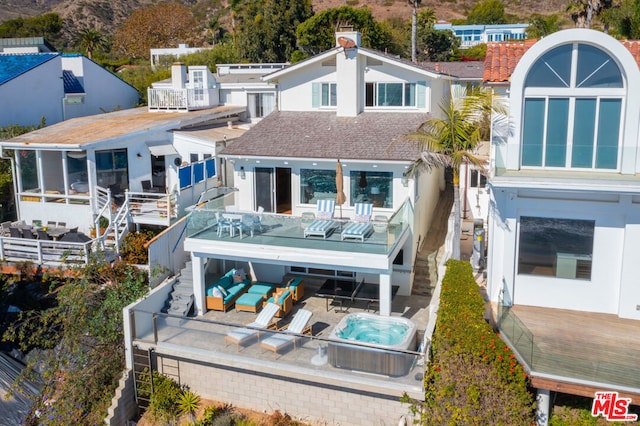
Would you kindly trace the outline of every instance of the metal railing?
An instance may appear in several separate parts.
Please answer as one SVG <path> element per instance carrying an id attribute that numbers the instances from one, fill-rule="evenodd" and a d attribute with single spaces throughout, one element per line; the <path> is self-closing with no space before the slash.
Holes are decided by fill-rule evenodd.
<path id="1" fill-rule="evenodd" d="M 0 258 L 8 260 L 33 261 L 37 262 L 41 264 L 46 262 L 51 263 L 82 263 L 87 264 L 89 260 L 89 256 L 92 250 L 92 241 L 84 243 L 55 241 L 8 237 L 0 237 Z"/>
<path id="2" fill-rule="evenodd" d="M 148 88 L 148 108 L 150 111 L 159 110 L 168 110 L 187 111 L 212 106 L 211 102 L 213 91 L 205 88 L 196 90 L 184 88 L 180 89 L 168 88 Z"/>

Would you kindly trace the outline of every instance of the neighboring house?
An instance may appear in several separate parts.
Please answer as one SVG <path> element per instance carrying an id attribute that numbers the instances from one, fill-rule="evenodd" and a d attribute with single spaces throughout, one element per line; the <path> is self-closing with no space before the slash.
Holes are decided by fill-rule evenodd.
<path id="1" fill-rule="evenodd" d="M 459 39 L 461 48 L 468 48 L 482 43 L 497 42 L 513 40 L 522 40 L 526 38 L 526 30 L 530 24 L 502 24 L 484 25 L 480 24 L 466 25 L 453 25 L 452 23 L 444 21 L 439 21 L 434 24 L 434 30 L 449 30 L 453 32 L 455 37 Z"/>
<path id="2" fill-rule="evenodd" d="M 214 108 L 191 112 L 149 112 L 146 108 L 132 109 L 72 119 L 1 142 L 0 149 L 10 152 L 15 179 L 14 183 L 18 218 L 26 223 L 35 221 L 50 222 L 64 222 L 88 233 L 91 228 L 98 228 L 101 216 L 108 220 L 109 226 L 104 233 L 114 233 L 117 242 L 130 224 L 168 226 L 184 213 L 185 208 L 197 202 L 204 193 L 218 188 L 223 183 L 223 177 L 218 175 L 220 164 L 216 162 L 216 154 L 226 143 L 245 131 L 229 124 L 237 119 L 245 108 L 232 106 L 219 106 Z"/>
<path id="3" fill-rule="evenodd" d="M 148 89 L 149 111 L 193 110 L 211 107 L 219 104 L 246 107 L 246 113 L 242 117 L 243 121 L 256 122 L 271 113 L 276 107 L 276 84 L 262 81 L 261 76 L 273 71 L 284 68 L 287 64 L 223 64 L 217 65 L 217 71 L 215 75 L 210 72 L 207 66 L 186 66 L 180 62 L 172 64 L 172 78 L 153 83 L 152 88 Z"/>
<path id="4" fill-rule="evenodd" d="M 399 295 L 411 295 L 413 275 L 412 263 L 418 248 L 417 243 L 425 238 L 444 179 L 440 172 L 422 173 L 414 179 L 407 178 L 406 171 L 418 154 L 416 146 L 402 140 L 403 135 L 413 131 L 432 114 L 439 115 L 438 102 L 449 93 L 451 84 L 458 80 L 451 75 L 458 66 L 464 80 L 478 80 L 483 68 L 473 65 L 450 65 L 449 74 L 438 73 L 436 63 L 425 67 L 360 46 L 360 34 L 339 32 L 337 38 L 353 40 L 355 46 L 346 48 L 340 46 L 265 76 L 264 81 L 278 81 L 277 102 L 279 110 L 270 114 L 222 152 L 221 156 L 235 168 L 235 185 L 239 191 L 235 203 L 241 211 L 255 211 L 259 209 L 296 220 L 308 212 L 314 212 L 318 200 L 336 197 L 336 161 L 340 160 L 343 168 L 346 203 L 336 207 L 335 215 L 354 219 L 354 205 L 358 202 L 372 202 L 374 216 L 386 220 L 394 218 L 403 221 L 393 244 L 372 253 L 366 243 L 354 246 L 351 240 L 329 247 L 318 244 L 302 250 L 294 240 L 278 240 L 268 251 L 262 246 L 251 247 L 251 241 L 214 242 L 199 238 L 187 238 L 185 248 L 193 252 L 195 301 L 198 314 L 206 313 L 204 274 L 217 268 L 219 259 L 228 259 L 232 247 L 242 248 L 242 253 L 235 260 L 261 263 L 262 273 L 271 279 L 292 272 L 305 274 L 313 270 L 324 270 L 331 276 L 342 274 L 380 284 L 381 315 L 389 315 L 391 306 L 391 283 L 399 286 Z M 280 261 L 273 265 L 271 249 L 278 252 Z"/>
<path id="5" fill-rule="evenodd" d="M 48 43 L 44 37 L 27 37 L 23 38 L 0 38 L 0 53 L 10 54 L 27 53 L 33 53 L 56 52 L 55 48 Z"/>
<path id="6" fill-rule="evenodd" d="M 181 56 L 196 53 L 204 50 L 208 50 L 213 48 L 199 47 L 189 47 L 189 44 L 180 43 L 177 48 L 156 48 L 150 49 L 150 58 L 151 68 L 155 70 L 158 65 L 163 65 L 167 66 L 169 65 Z"/>
<path id="7" fill-rule="evenodd" d="M 102 113 L 120 109 L 132 108 L 139 102 L 139 95 L 136 89 L 113 74 L 82 55 L 76 54 L 69 55 L 57 53 L 1 53 L 0 58 L 0 127 L 15 124 L 26 126 L 38 125 L 43 118 L 47 126 L 71 118 Z"/>
<path id="8" fill-rule="evenodd" d="M 497 313 L 500 330 L 525 365 L 538 392 L 538 407 L 541 420 L 548 418 L 549 390 L 594 397 L 594 391 L 617 391 L 633 400 L 634 405 L 640 404 L 640 379 L 637 343 L 640 338 L 640 264 L 637 259 L 640 237 L 640 166 L 639 147 L 640 81 L 638 41 L 620 42 L 601 32 L 580 29 L 556 32 L 537 42 L 488 44 L 484 81 L 509 97 L 508 121 L 494 128 L 490 196 L 487 293 Z"/>

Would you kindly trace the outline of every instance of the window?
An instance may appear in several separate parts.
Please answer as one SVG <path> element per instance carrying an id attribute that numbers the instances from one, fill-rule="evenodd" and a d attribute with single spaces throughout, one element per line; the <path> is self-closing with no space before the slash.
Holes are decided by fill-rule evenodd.
<path id="1" fill-rule="evenodd" d="M 486 187 L 486 180 L 487 180 L 486 176 L 481 173 L 480 174 L 478 170 L 471 170 L 470 183 L 469 187 L 473 187 L 482 188 Z"/>
<path id="2" fill-rule="evenodd" d="M 195 101 L 204 101 L 204 79 L 202 71 L 193 71 L 193 76 L 194 98 Z"/>
<path id="3" fill-rule="evenodd" d="M 321 83 L 321 106 L 326 107 L 336 107 L 336 96 L 337 88 L 336 83 Z"/>
<path id="4" fill-rule="evenodd" d="M 608 54 L 592 46 L 581 44 L 568 44 L 556 48 L 543 55 L 531 66 L 525 81 L 525 93 L 523 119 L 521 165 L 529 167 L 549 167 L 614 170 L 618 168 L 618 160 L 623 101 L 625 94 L 622 75 L 617 65 Z"/>
<path id="5" fill-rule="evenodd" d="M 350 186 L 351 196 L 350 205 L 352 206 L 357 202 L 368 202 L 372 203 L 374 207 L 389 208 L 393 208 L 393 172 L 352 171 L 350 175 Z"/>
<path id="6" fill-rule="evenodd" d="M 38 169 L 37 164 L 36 151 L 30 150 L 19 150 L 21 151 L 16 151 L 16 153 L 20 167 L 20 175 L 22 186 L 22 191 L 33 190 L 39 188 L 38 177 Z"/>
<path id="7" fill-rule="evenodd" d="M 96 168 L 98 183 L 100 186 L 107 187 L 113 185 L 118 185 L 122 189 L 128 188 L 128 172 L 127 149 L 118 149 L 114 150 L 96 151 Z"/>
<path id="8" fill-rule="evenodd" d="M 301 169 L 300 174 L 301 196 L 300 194 L 301 203 L 306 204 L 315 204 L 318 199 L 335 198 L 337 194 L 336 181 L 336 170 Z"/>
<path id="9" fill-rule="evenodd" d="M 366 84 L 366 99 L 365 103 L 367 107 L 382 106 L 405 107 L 414 107 L 417 105 L 416 98 L 416 83 L 375 83 L 371 82 Z"/>
<path id="10" fill-rule="evenodd" d="M 559 278 L 580 279 L 590 280 L 591 276 L 595 221 L 581 220 L 529 217 L 520 217 L 520 230 L 518 264 L 518 273 L 528 275 L 554 276 Z"/>
<path id="11" fill-rule="evenodd" d="M 249 114 L 251 118 L 261 118 L 266 116 L 274 110 L 275 106 L 275 95 L 272 93 L 253 93 L 248 95 L 248 104 Z"/>

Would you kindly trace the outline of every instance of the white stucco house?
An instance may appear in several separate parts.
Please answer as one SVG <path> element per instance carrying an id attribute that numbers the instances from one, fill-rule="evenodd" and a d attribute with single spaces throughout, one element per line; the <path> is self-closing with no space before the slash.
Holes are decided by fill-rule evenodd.
<path id="1" fill-rule="evenodd" d="M 507 97 L 509 105 L 508 119 L 494 129 L 490 191 L 489 234 L 487 288 L 489 297 L 497 311 L 500 329 L 529 370 L 534 385 L 538 388 L 540 417 L 544 421 L 549 405 L 549 390 L 593 396 L 594 390 L 614 390 L 631 397 L 636 405 L 640 394 L 640 378 L 638 371 L 637 341 L 640 336 L 640 288 L 637 277 L 640 272 L 640 264 L 637 260 L 640 210 L 639 97 L 638 41 L 621 42 L 594 30 L 574 29 L 555 33 L 537 42 L 489 45 L 484 80 Z M 562 334 L 558 329 L 569 324 L 574 325 Z"/>
<path id="2" fill-rule="evenodd" d="M 96 114 L 135 107 L 140 99 L 136 89 L 99 65 L 80 54 L 40 53 L 13 53 L 12 49 L 7 53 L 0 53 L 0 127 L 14 124 L 29 126 L 38 125 L 44 118 L 46 126 L 71 118 Z"/>
<path id="3" fill-rule="evenodd" d="M 444 179 L 441 173 L 423 173 L 415 179 L 407 177 L 406 170 L 418 154 L 416 147 L 402 140 L 402 136 L 415 129 L 431 115 L 439 115 L 438 103 L 448 95 L 452 84 L 467 80 L 478 80 L 483 69 L 476 64 L 449 65 L 447 73 L 438 70 L 438 64 L 419 65 L 360 46 L 360 34 L 356 32 L 337 33 L 337 47 L 301 62 L 266 75 L 264 81 L 278 83 L 275 103 L 278 108 L 219 154 L 227 163 L 233 165 L 235 185 L 238 189 L 234 203 L 239 210 L 247 212 L 262 210 L 294 223 L 307 213 L 315 213 L 317 200 L 336 197 L 336 162 L 340 161 L 344 172 L 343 184 L 346 202 L 335 207 L 335 215 L 347 219 L 355 217 L 354 207 L 359 201 L 373 204 L 373 218 L 399 221 L 391 243 L 377 241 L 373 237 L 362 244 L 341 240 L 339 231 L 333 237 L 339 242 L 330 244 L 326 241 L 311 243 L 299 227 L 299 237 L 279 239 L 262 238 L 224 241 L 196 226 L 186 235 L 185 248 L 193 253 L 195 302 L 198 314 L 205 314 L 205 276 L 208 272 L 223 271 L 231 261 L 240 264 L 249 262 L 260 271 L 259 279 L 276 282 L 289 272 L 305 274 L 323 271 L 329 276 L 347 276 L 353 279 L 379 283 L 381 315 L 389 315 L 392 301 L 392 284 L 399 287 L 398 295 L 411 295 L 413 275 L 412 263 L 418 248 L 416 243 L 425 237 Z M 200 223 L 207 224 L 203 217 L 216 212 L 193 212 L 194 217 L 202 216 Z M 345 38 L 355 43 L 345 48 L 340 44 Z"/>
<path id="4" fill-rule="evenodd" d="M 530 24 L 495 24 L 487 25 L 481 24 L 455 25 L 450 22 L 444 21 L 437 21 L 434 25 L 434 30 L 448 30 L 453 32 L 455 36 L 460 42 L 460 47 L 464 49 L 483 43 L 507 41 L 512 40 L 524 40 L 526 37 L 526 30 Z"/>

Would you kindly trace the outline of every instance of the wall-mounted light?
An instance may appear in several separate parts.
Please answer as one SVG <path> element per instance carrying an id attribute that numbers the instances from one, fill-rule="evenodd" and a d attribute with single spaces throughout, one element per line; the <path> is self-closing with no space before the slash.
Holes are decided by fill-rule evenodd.
<path id="1" fill-rule="evenodd" d="M 137 153 L 136 155 L 138 158 L 142 158 L 142 154 L 141 153 Z"/>
<path id="2" fill-rule="evenodd" d="M 240 171 L 239 173 L 240 179 L 244 180 L 246 177 L 246 175 L 244 167 L 242 167 L 244 166 L 240 167 Z"/>
<path id="3" fill-rule="evenodd" d="M 402 185 L 405 187 L 409 186 L 408 185 L 408 178 L 406 173 L 407 172 L 403 173 L 401 180 Z"/>

